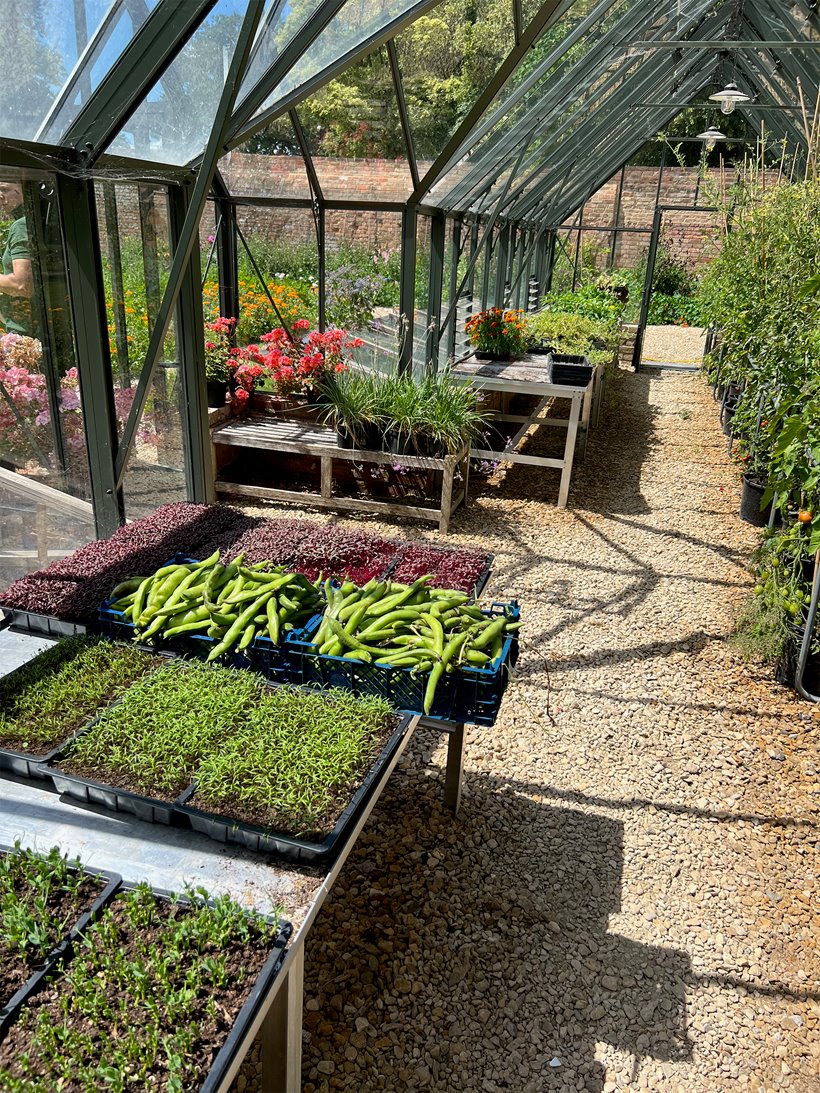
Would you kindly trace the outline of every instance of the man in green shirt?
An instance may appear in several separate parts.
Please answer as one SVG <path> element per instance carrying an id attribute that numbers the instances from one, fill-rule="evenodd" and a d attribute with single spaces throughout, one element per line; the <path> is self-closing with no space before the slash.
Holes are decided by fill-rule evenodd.
<path id="1" fill-rule="evenodd" d="M 32 323 L 30 299 L 33 293 L 33 280 L 28 238 L 28 230 L 23 208 L 23 194 L 21 183 L 0 180 L 0 215 L 14 219 L 8 231 L 6 244 L 0 256 L 0 331 L 28 335 L 32 335 Z"/>

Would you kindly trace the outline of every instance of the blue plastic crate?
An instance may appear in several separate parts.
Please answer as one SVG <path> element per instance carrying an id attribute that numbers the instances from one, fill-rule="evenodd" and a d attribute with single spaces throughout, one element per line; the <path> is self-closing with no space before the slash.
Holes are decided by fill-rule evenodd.
<path id="1" fill-rule="evenodd" d="M 374 695 L 384 698 L 395 708 L 407 713 L 424 715 L 423 705 L 428 675 L 414 675 L 410 668 L 371 664 L 356 660 L 321 654 L 311 640 L 321 623 L 321 615 L 317 615 L 306 625 L 304 637 L 293 637 L 285 646 L 290 668 L 290 681 L 299 686 L 338 687 L 360 695 Z M 518 639 L 508 634 L 497 659 L 483 668 L 464 666 L 443 676 L 436 689 L 434 704 L 428 717 L 444 720 L 489 725 L 494 724 L 502 698 L 518 655 Z M 494 604 L 484 611 L 490 618 L 505 614 L 517 621 L 520 616 L 518 604 L 514 601 L 508 604 Z"/>

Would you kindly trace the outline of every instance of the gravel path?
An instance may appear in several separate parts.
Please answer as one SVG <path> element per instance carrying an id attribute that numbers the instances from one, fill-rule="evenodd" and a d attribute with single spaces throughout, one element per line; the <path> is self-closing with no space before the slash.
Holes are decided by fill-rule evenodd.
<path id="1" fill-rule="evenodd" d="M 718 1093 L 740 1090 L 816 1093 L 820 1086 L 817 842 L 820 775 L 816 734 L 820 712 L 772 682 L 769 671 L 744 664 L 728 641 L 734 615 L 750 586 L 746 562 L 758 534 L 737 519 L 738 491 L 710 395 L 698 375 L 667 373 L 620 374 L 610 406 L 575 477 L 569 510 L 553 508 L 557 476 L 521 466 L 495 476 L 456 521 L 452 544 L 491 545 L 496 552 L 493 598 L 519 597 L 529 642 L 496 728 L 469 731 L 462 813 L 455 823 L 442 809 L 443 737 L 422 731 L 389 784 L 319 919 L 307 947 L 303 1091 L 450 1091 Z"/>

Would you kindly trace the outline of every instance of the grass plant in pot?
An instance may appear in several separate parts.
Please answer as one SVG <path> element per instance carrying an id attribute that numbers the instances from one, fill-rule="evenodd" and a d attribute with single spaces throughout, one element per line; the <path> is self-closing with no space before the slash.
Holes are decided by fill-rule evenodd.
<path id="1" fill-rule="evenodd" d="M 473 386 L 455 381 L 448 367 L 424 377 L 419 386 L 420 412 L 414 443 L 419 454 L 440 457 L 457 453 L 467 444 L 471 444 L 486 425 L 488 415 L 480 407 L 480 394 Z"/>
<path id="2" fill-rule="evenodd" d="M 342 448 L 358 448 L 370 450 L 381 450 L 383 437 L 383 416 L 378 381 L 373 375 L 351 370 L 328 375 L 321 384 L 326 403 L 320 412 L 320 420 L 336 427 L 338 445 Z"/>
<path id="3" fill-rule="evenodd" d="M 477 359 L 500 361 L 509 360 L 526 352 L 526 338 L 525 325 L 522 312 L 517 310 L 506 310 L 494 307 L 478 313 L 466 321 L 465 330 L 471 341 Z"/>

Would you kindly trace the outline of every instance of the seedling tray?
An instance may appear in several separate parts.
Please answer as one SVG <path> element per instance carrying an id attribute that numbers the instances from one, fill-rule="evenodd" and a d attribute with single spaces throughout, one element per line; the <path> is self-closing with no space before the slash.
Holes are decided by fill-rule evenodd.
<path id="1" fill-rule="evenodd" d="M 0 607 L 7 617 L 5 624 L 18 631 L 40 636 L 59 638 L 88 633 L 92 627 L 82 623 L 63 620 L 56 617 L 5 606 L 0 602 Z"/>
<path id="2" fill-rule="evenodd" d="M 267 960 L 260 971 L 245 1003 L 237 1015 L 230 1032 L 217 1053 L 208 1074 L 200 1088 L 199 1093 L 213 1093 L 223 1082 L 271 989 L 271 985 L 282 967 L 288 942 L 294 929 L 288 921 L 279 920 L 278 932 Z M 85 871 L 109 880 L 108 886 L 90 911 L 80 919 L 68 938 L 50 958 L 48 967 L 39 972 L 13 1000 L 14 1008 L 9 1004 L 3 1012 L 8 1013 L 4 1023 L 0 1020 L 0 1037 L 17 1018 L 26 1001 L 44 986 L 59 960 L 71 961 L 74 951 L 74 944 L 81 933 L 121 891 L 133 891 L 137 886 L 131 883 L 123 883 L 119 876 L 91 871 Z M 186 896 L 177 896 L 166 890 L 152 888 L 154 895 L 158 900 L 169 902 L 192 903 Z M 274 921 L 267 916 L 250 916 L 270 923 Z M 213 901 L 207 899 L 206 905 L 213 906 Z"/>
<path id="3" fill-rule="evenodd" d="M 400 720 L 332 830 L 321 843 L 280 833 L 261 826 L 239 822 L 223 816 L 207 812 L 187 803 L 196 792 L 194 784 L 179 798 L 178 809 L 188 819 L 192 828 L 221 843 L 235 843 L 256 852 L 273 855 L 300 866 L 317 866 L 329 864 L 337 857 L 346 836 L 381 783 L 393 757 L 402 744 L 409 728 L 411 718 L 405 715 Z"/>
<path id="4" fill-rule="evenodd" d="M 328 688 L 338 687 L 360 695 L 378 695 L 405 713 L 443 720 L 488 725 L 494 724 L 518 654 L 518 639 L 508 634 L 497 659 L 483 668 L 465 666 L 443 675 L 436 689 L 434 702 L 429 715 L 423 709 L 428 674 L 415 675 L 410 668 L 371 663 L 319 653 L 318 648 L 310 640 L 293 642 L 290 648 L 291 682 L 298 685 Z M 507 604 L 495 603 L 483 612 L 491 618 L 506 613 L 514 622 L 520 618 L 520 611 L 516 601 Z M 319 628 L 322 616 L 317 614 L 308 624 L 307 631 L 311 638 Z"/>
<path id="5" fill-rule="evenodd" d="M 65 771 L 61 771 L 56 765 L 63 756 L 68 753 L 70 746 L 77 737 L 90 730 L 101 714 L 51 754 L 48 762 L 43 764 L 43 773 L 50 778 L 56 791 L 82 804 L 101 806 L 112 812 L 128 813 L 145 822 L 169 826 L 179 825 L 180 821 L 173 802 L 167 802 L 137 794 Z"/>
<path id="6" fill-rule="evenodd" d="M 46 958 L 41 968 L 36 971 L 0 1009 L 0 1039 L 15 1020 L 29 997 L 37 991 L 55 967 L 69 952 L 73 943 L 91 923 L 97 919 L 103 910 L 111 901 L 121 885 L 121 876 L 105 871 L 82 869 L 82 873 L 91 878 L 95 878 L 104 883 L 103 890 L 88 910 L 81 915 L 64 939 L 51 952 Z M 0 854 L 18 852 L 13 848 L 0 844 Z"/>
<path id="7" fill-rule="evenodd" d="M 489 580 L 494 562 L 494 554 L 488 553 L 486 561 L 473 586 L 473 589 L 469 593 L 471 599 L 476 600 L 480 597 Z M 400 550 L 387 568 L 381 580 L 393 580 L 393 574 L 401 561 L 403 552 Z M 431 585 L 431 587 L 443 587 L 445 586 Z"/>

